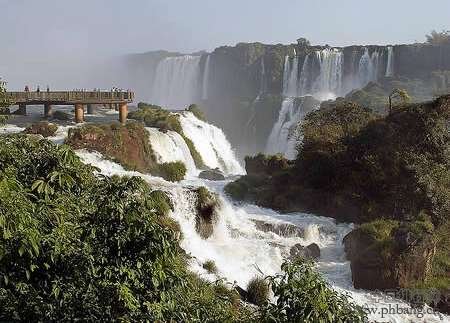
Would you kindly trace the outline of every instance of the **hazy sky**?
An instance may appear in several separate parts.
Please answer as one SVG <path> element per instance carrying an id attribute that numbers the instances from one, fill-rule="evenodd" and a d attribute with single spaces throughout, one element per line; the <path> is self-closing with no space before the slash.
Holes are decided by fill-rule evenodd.
<path id="1" fill-rule="evenodd" d="M 332 45 L 410 43 L 424 40 L 424 36 L 432 30 L 450 29 L 450 0 L 243 0 L 0 0 L 0 77 L 8 79 L 10 87 L 20 88 L 26 80 L 40 84 L 47 83 L 50 78 L 54 84 L 73 86 L 85 84 L 83 77 L 89 68 L 86 61 L 126 54 L 161 49 L 184 52 L 192 52 L 200 50 L 211 50 L 220 45 L 233 45 L 239 42 L 291 43 L 300 37 L 306 37 L 314 44 L 328 44 Z M 68 80 L 73 83 L 61 82 Z"/>
<path id="2" fill-rule="evenodd" d="M 336 45 L 361 44 L 409 43 L 423 40 L 426 33 L 433 29 L 450 29 L 450 0 L 444 0 L 299 0 L 107 0 L 0 0 L 0 22 L 1 56 L 34 58 L 53 56 L 101 54 L 117 54 L 162 49 L 190 52 L 203 49 L 210 50 L 220 45 L 233 45 L 238 42 L 260 41 L 267 43 L 289 43 L 301 36 L 308 38 L 312 43 Z"/>

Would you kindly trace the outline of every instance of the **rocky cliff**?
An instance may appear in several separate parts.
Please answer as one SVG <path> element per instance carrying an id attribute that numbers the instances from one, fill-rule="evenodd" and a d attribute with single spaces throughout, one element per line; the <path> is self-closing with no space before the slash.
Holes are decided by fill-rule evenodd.
<path id="1" fill-rule="evenodd" d="M 353 46 L 332 48 L 327 46 L 305 46 L 304 44 L 270 45 L 259 43 L 241 43 L 234 46 L 225 46 L 217 48 L 211 53 L 196 53 L 190 55 L 199 59 L 173 59 L 187 56 L 182 54 L 161 51 L 129 56 L 127 60 L 132 85 L 136 90 L 140 100 L 163 105 L 164 96 L 178 96 L 182 98 L 181 102 L 186 106 L 192 103 L 199 103 L 206 112 L 208 119 L 223 128 L 235 146 L 243 147 L 242 153 L 254 153 L 264 150 L 265 143 L 278 114 L 282 97 L 321 93 L 321 99 L 331 96 L 342 96 L 354 89 L 363 87 L 369 82 L 389 82 L 395 85 L 406 87 L 422 100 L 431 98 L 434 94 L 441 94 L 450 90 L 450 44 L 439 45 L 423 44 L 384 46 Z"/>

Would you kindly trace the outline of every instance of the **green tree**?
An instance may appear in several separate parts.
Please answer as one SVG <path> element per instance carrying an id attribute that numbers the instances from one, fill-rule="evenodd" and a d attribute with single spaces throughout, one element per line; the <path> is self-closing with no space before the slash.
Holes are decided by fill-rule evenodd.
<path id="1" fill-rule="evenodd" d="M 0 125 L 5 124 L 8 119 L 9 109 L 7 108 L 11 105 L 9 101 L 6 96 L 6 82 L 4 82 L 0 77 Z"/>
<path id="2" fill-rule="evenodd" d="M 397 88 L 393 90 L 389 96 L 389 113 L 393 112 L 392 111 L 393 103 L 394 100 L 399 100 L 403 103 L 409 102 L 411 98 L 410 97 L 406 90 Z"/>
<path id="3" fill-rule="evenodd" d="M 449 44 L 450 44 L 450 30 L 444 30 L 440 32 L 434 30 L 429 34 L 431 35 L 426 35 L 427 43 L 436 45 Z"/>
<path id="4" fill-rule="evenodd" d="M 266 306 L 261 310 L 263 322 L 295 322 L 310 323 L 321 322 L 325 323 L 350 322 L 354 323 L 366 321 L 367 316 L 362 308 L 352 303 L 349 297 L 334 290 L 330 286 L 313 267 L 313 263 L 306 261 L 300 260 L 293 262 L 285 262 L 282 266 L 283 273 L 278 275 L 269 277 L 273 294 L 277 300 L 276 303 L 266 303 Z"/>

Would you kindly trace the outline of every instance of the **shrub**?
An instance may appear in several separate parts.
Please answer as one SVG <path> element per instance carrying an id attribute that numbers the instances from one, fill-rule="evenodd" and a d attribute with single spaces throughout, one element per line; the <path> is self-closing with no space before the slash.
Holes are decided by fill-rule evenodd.
<path id="1" fill-rule="evenodd" d="M 43 121 L 36 123 L 26 128 L 23 132 L 27 134 L 38 134 L 43 136 L 44 137 L 49 137 L 55 135 L 56 132 L 58 128 L 58 126 L 54 124 L 50 123 L 46 121 Z"/>
<path id="2" fill-rule="evenodd" d="M 282 266 L 283 273 L 268 278 L 274 295 L 277 300 L 276 303 L 267 303 L 261 310 L 262 321 L 269 322 L 327 322 L 331 323 L 338 322 L 365 322 L 367 318 L 362 308 L 352 303 L 349 296 L 340 293 L 332 289 L 330 285 L 314 270 L 312 262 L 297 261 L 295 262 L 285 262 Z"/>
<path id="3" fill-rule="evenodd" d="M 203 112 L 199 107 L 199 106 L 195 104 L 191 104 L 186 110 L 186 111 L 191 112 L 194 116 L 200 120 L 205 121 L 206 121 L 206 118 Z"/>
<path id="4" fill-rule="evenodd" d="M 262 306 L 268 302 L 269 294 L 269 286 L 267 282 L 264 278 L 258 277 L 253 277 L 249 282 L 247 286 L 247 301 L 258 306 Z"/>
<path id="5" fill-rule="evenodd" d="M 209 273 L 212 274 L 216 274 L 218 273 L 218 269 L 214 261 L 212 260 L 208 260 L 204 262 L 202 267 Z"/>
<path id="6" fill-rule="evenodd" d="M 194 192 L 196 195 L 196 230 L 203 239 L 207 239 L 213 234 L 214 228 L 218 218 L 217 210 L 220 206 L 219 200 L 217 196 L 209 191 L 204 187 L 198 187 Z"/>
<path id="7" fill-rule="evenodd" d="M 186 167 L 184 163 L 180 161 L 175 161 L 177 162 L 169 162 L 158 165 L 156 173 L 162 177 L 166 180 L 173 182 L 175 182 L 183 180 L 185 176 L 187 170 Z"/>

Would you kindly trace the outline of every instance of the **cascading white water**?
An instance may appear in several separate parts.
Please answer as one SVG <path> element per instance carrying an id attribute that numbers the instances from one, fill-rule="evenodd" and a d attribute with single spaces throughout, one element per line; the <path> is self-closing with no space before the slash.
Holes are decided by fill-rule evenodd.
<path id="1" fill-rule="evenodd" d="M 394 74 L 394 49 L 392 46 L 388 46 L 387 49 L 387 63 L 385 76 L 388 77 L 392 77 Z"/>
<path id="2" fill-rule="evenodd" d="M 195 147 L 200 154 L 206 166 L 213 169 L 218 168 L 225 174 L 242 174 L 246 172 L 244 170 L 237 160 L 231 146 L 222 130 L 197 118 L 191 112 L 180 113 L 180 121 L 182 128 L 184 134 L 193 142 Z"/>
<path id="3" fill-rule="evenodd" d="M 307 54 L 304 60 L 300 74 L 299 83 L 299 94 L 302 96 L 310 94 L 310 89 L 308 88 L 308 84 L 311 73 L 310 54 Z"/>
<path id="4" fill-rule="evenodd" d="M 199 172 L 192 157 L 189 149 L 183 138 L 176 132 L 172 131 L 162 132 L 156 128 L 150 128 L 146 128 L 149 133 L 150 141 L 151 146 L 156 155 L 158 163 L 162 163 L 180 161 L 184 163 L 186 167 L 188 176 L 193 176 L 198 175 Z"/>
<path id="5" fill-rule="evenodd" d="M 286 96 L 294 97 L 298 96 L 298 69 L 299 61 L 297 56 L 294 56 L 292 59 L 287 56 L 286 55 L 283 75 L 284 75 L 283 91 L 283 95 Z"/>
<path id="6" fill-rule="evenodd" d="M 371 56 L 369 53 L 369 49 L 366 47 L 362 56 L 359 63 L 358 76 L 359 74 L 359 83 L 358 87 L 362 88 L 370 82 L 375 82 L 378 78 L 378 72 L 380 64 L 380 56 L 378 51 L 374 51 Z"/>
<path id="7" fill-rule="evenodd" d="M 201 56 L 183 55 L 185 56 L 169 57 L 164 59 L 158 64 L 155 75 L 151 98 L 153 103 L 163 106 L 163 107 L 178 108 L 184 107 L 195 102 L 199 95 L 200 87 L 200 62 Z"/>
<path id="8" fill-rule="evenodd" d="M 202 89 L 202 100 L 206 100 L 208 99 L 209 79 L 210 67 L 210 63 L 211 55 L 208 54 L 206 59 L 205 64 L 203 76 Z"/>
<path id="9" fill-rule="evenodd" d="M 283 100 L 278 119 L 273 127 L 266 146 L 265 152 L 268 154 L 282 154 L 289 159 L 295 159 L 297 153 L 296 146 L 300 138 L 299 137 L 298 125 L 304 117 L 308 111 L 303 110 L 301 102 L 298 106 L 296 106 L 294 97 L 288 97 Z"/>
<path id="10" fill-rule="evenodd" d="M 343 54 L 341 50 L 332 48 L 327 48 L 316 52 L 317 58 L 320 65 L 320 72 L 318 77 L 315 81 L 313 87 L 314 95 L 317 99 L 322 100 L 332 99 L 341 94 L 342 90 L 343 62 Z"/>

